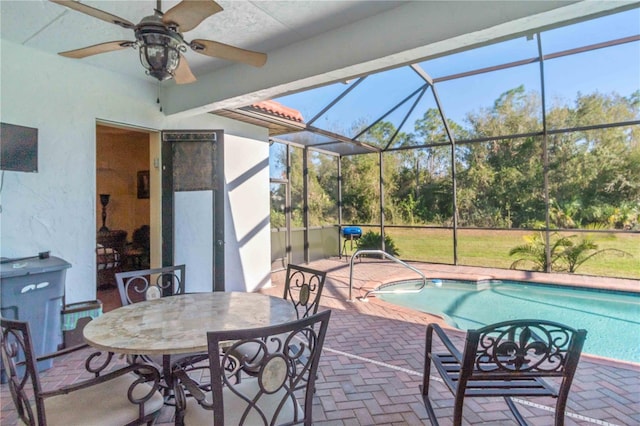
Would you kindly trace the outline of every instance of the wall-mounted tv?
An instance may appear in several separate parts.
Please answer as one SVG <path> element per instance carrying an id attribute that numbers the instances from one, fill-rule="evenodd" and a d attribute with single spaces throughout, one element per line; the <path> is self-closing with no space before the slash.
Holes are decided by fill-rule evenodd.
<path id="1" fill-rule="evenodd" d="M 38 172 L 38 129 L 5 123 L 0 123 L 0 170 L 28 172 Z"/>

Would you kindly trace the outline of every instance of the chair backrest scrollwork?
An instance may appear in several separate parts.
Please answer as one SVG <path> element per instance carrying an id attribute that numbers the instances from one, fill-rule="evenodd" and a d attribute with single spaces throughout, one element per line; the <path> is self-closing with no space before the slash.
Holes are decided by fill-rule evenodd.
<path id="1" fill-rule="evenodd" d="M 36 424 L 44 424 L 44 405 L 42 399 L 34 396 L 39 395 L 42 389 L 36 369 L 36 359 L 28 323 L 20 321 L 14 321 L 2 318 L 0 322 L 2 333 L 1 351 L 3 364 L 10 392 L 20 420 L 27 425 Z M 31 402 L 34 398 L 36 411 L 34 414 Z"/>
<path id="2" fill-rule="evenodd" d="M 116 279 L 121 300 L 122 306 L 124 306 L 145 300 L 150 300 L 169 295 L 182 294 L 185 292 L 185 272 L 186 268 L 184 264 L 174 266 L 116 273 Z"/>
<path id="3" fill-rule="evenodd" d="M 290 299 L 295 306 L 298 318 L 303 318 L 317 313 L 321 296 L 327 272 L 315 270 L 310 268 L 297 265 L 289 264 L 287 268 L 287 274 L 285 284 L 284 299 Z"/>
<path id="4" fill-rule="evenodd" d="M 467 363 L 473 362 L 473 367 L 467 370 L 476 378 L 494 378 L 516 374 L 523 376 L 564 376 L 568 374 L 573 375 L 586 337 L 586 330 L 577 330 L 555 322 L 536 320 L 515 320 L 495 324 L 468 332 L 464 358 Z"/>
<path id="5" fill-rule="evenodd" d="M 258 424 L 311 424 L 312 405 L 318 366 L 331 311 L 327 310 L 321 313 L 280 325 L 253 329 L 220 331 L 207 333 L 209 349 L 214 425 L 233 424 L 241 425 Z M 256 359 L 249 359 L 245 356 L 237 356 L 243 351 L 235 349 L 245 344 L 258 345 L 262 355 Z M 256 376 L 238 381 L 236 373 L 248 366 L 256 372 Z M 235 343 L 228 347 L 230 341 Z"/>

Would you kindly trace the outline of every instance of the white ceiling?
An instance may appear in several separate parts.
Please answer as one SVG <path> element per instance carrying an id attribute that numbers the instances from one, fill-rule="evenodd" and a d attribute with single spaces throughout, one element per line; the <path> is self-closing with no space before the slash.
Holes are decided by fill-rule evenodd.
<path id="1" fill-rule="evenodd" d="M 635 3 L 627 1 L 574 1 L 558 0 L 536 1 L 348 1 L 264 0 L 258 1 L 218 0 L 224 10 L 206 19 L 195 29 L 184 34 L 188 42 L 199 37 L 269 54 L 264 68 L 232 63 L 191 52 L 185 54 L 198 81 L 187 85 L 177 85 L 172 81 L 161 83 L 165 114 L 196 114 L 223 108 L 231 108 L 376 71 L 451 51 L 578 19 Z M 45 0 L 0 0 L 0 35 L 2 39 L 52 54 L 114 40 L 134 40 L 133 30 L 128 30 Z M 68 60 L 106 69 L 126 76 L 151 82 L 156 80 L 145 75 L 136 50 L 126 49 L 79 59 Z M 108 1 L 82 0 L 83 3 L 137 23 L 145 16 L 152 15 L 156 0 Z M 161 5 L 164 12 L 176 4 L 179 0 L 164 0 Z"/>
<path id="2" fill-rule="evenodd" d="M 184 34 L 186 42 L 195 39 L 208 39 L 255 51 L 268 52 L 377 14 L 398 6 L 404 3 L 399 1 L 236 1 L 220 0 L 216 2 L 225 10 L 206 19 L 195 29 Z M 123 40 L 136 41 L 132 30 L 123 28 L 45 0 L 1 0 L 1 38 L 51 53 L 56 53 L 110 41 Z M 145 75 L 136 51 L 127 49 L 81 59 L 86 63 L 138 78 L 154 79 Z M 157 0 L 109 1 L 81 0 L 84 4 L 106 11 L 136 24 L 145 16 L 152 15 Z M 192 70 L 196 76 L 206 74 L 228 65 L 228 62 L 189 51 L 186 55 Z M 160 5 L 165 12 L 177 4 L 180 0 L 163 0 Z"/>

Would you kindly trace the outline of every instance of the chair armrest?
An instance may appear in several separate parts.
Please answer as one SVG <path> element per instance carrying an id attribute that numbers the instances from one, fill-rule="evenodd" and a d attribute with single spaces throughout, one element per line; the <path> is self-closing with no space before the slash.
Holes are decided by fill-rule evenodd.
<path id="1" fill-rule="evenodd" d="M 149 400 L 160 387 L 160 374 L 158 370 L 151 366 L 142 364 L 135 364 L 126 366 L 102 375 L 88 379 L 84 381 L 61 387 L 59 389 L 42 393 L 43 398 L 74 392 L 102 383 L 106 382 L 130 373 L 134 373 L 138 376 L 137 380 L 133 381 L 129 388 L 128 397 L 132 403 L 140 404 Z M 149 391 L 140 398 L 133 399 L 133 391 L 139 384 L 147 384 Z"/>
<path id="2" fill-rule="evenodd" d="M 77 345 L 59 350 L 55 352 L 50 353 L 39 356 L 36 360 L 38 362 L 49 359 L 68 354 L 85 348 L 89 346 L 87 343 L 82 343 Z"/>
<path id="3" fill-rule="evenodd" d="M 455 358 L 458 363 L 462 364 L 462 355 L 460 351 L 455 347 L 449 338 L 438 324 L 432 323 L 428 325 L 427 332 L 427 340 L 430 341 L 434 330 L 437 336 L 444 345 L 450 354 Z M 431 352 L 428 350 L 429 354 Z"/>

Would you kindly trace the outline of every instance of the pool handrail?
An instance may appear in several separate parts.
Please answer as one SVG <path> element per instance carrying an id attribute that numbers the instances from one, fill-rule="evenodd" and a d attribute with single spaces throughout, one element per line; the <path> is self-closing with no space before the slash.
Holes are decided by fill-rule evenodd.
<path id="1" fill-rule="evenodd" d="M 369 294 L 374 293 L 416 293 L 421 291 L 426 285 L 427 280 L 425 275 L 421 271 L 397 258 L 382 250 L 370 249 L 362 249 L 357 251 L 351 256 L 350 263 L 349 290 L 349 296 L 347 300 L 349 302 L 353 302 L 352 291 L 353 274 L 354 260 L 359 256 L 363 254 L 376 254 L 381 255 L 415 272 L 421 276 L 423 281 L 422 286 L 416 289 L 388 291 L 382 290 L 386 285 L 384 284 L 375 289 L 367 291 L 363 297 L 359 299 L 365 303 Z"/>

